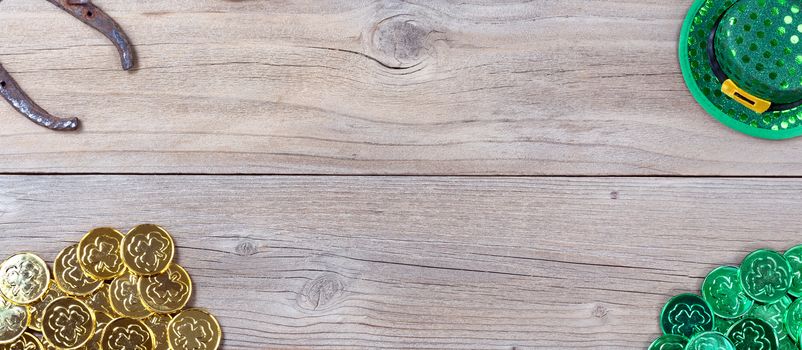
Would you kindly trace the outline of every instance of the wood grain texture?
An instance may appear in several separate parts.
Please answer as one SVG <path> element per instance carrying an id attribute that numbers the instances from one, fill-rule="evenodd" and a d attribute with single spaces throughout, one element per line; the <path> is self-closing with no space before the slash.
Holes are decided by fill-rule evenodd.
<path id="1" fill-rule="evenodd" d="M 6 0 L 0 4 L 0 60 L 38 102 L 56 114 L 82 117 L 86 126 L 80 134 L 55 134 L 34 126 L 0 103 L 0 168 L 1 172 L 117 173 L 386 174 L 648 175 L 653 174 L 712 175 L 802 175 L 802 140 L 770 143 L 734 133 L 707 116 L 690 96 L 681 79 L 676 53 L 678 33 L 690 0 L 572 0 L 502 1 L 388 0 L 276 1 L 162 0 L 156 1 L 94 0 L 126 28 L 139 54 L 139 67 L 131 74 L 120 71 L 116 53 L 103 37 L 44 1 Z"/>
<path id="2" fill-rule="evenodd" d="M 657 315 L 669 296 L 682 292 L 695 292 L 707 272 L 719 265 L 738 264 L 748 251 L 764 247 L 782 250 L 800 241 L 797 211 L 802 205 L 799 179 L 679 179 L 332 177 L 86 176 L 1 176 L 0 185 L 0 257 L 22 250 L 38 252 L 49 261 L 65 246 L 78 240 L 92 226 L 111 225 L 124 229 L 143 222 L 163 223 L 175 236 L 180 260 L 195 280 L 195 305 L 208 307 L 220 318 L 225 332 L 224 349 L 409 349 L 644 349 L 658 332 Z"/>

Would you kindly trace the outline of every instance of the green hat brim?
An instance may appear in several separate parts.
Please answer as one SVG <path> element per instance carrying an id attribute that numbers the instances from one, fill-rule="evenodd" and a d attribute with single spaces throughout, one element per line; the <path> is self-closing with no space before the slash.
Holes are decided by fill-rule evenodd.
<path id="1" fill-rule="evenodd" d="M 725 96 L 714 98 L 715 102 L 702 91 L 691 67 L 691 59 L 689 55 L 689 41 L 694 20 L 702 7 L 707 0 L 695 0 L 687 14 L 682 27 L 679 42 L 679 54 L 681 71 L 685 82 L 692 95 L 703 108 L 707 112 L 720 122 L 727 126 L 740 132 L 754 137 L 775 140 L 794 138 L 802 135 L 802 122 L 797 116 L 802 117 L 802 107 L 780 112 L 769 112 L 759 115 L 741 105 L 737 102 Z M 704 70 L 713 73 L 708 60 L 701 60 Z M 724 107 L 734 114 L 742 116 L 741 120 L 725 112 Z M 766 123 L 761 120 L 765 116 L 771 116 L 771 123 Z M 747 120 L 742 121 L 744 115 Z"/>

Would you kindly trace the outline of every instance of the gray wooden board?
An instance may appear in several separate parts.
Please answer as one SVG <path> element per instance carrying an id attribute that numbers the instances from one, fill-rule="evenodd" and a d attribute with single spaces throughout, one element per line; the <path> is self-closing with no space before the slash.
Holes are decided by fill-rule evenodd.
<path id="1" fill-rule="evenodd" d="M 675 293 L 697 292 L 702 278 L 717 265 L 737 265 L 748 251 L 765 247 L 782 250 L 802 241 L 797 213 L 802 207 L 802 179 L 483 178 L 436 177 L 100 176 L 0 176 L 0 257 L 19 251 L 34 251 L 50 262 L 63 247 L 79 240 L 83 233 L 94 226 L 111 225 L 125 230 L 141 222 L 161 223 L 174 234 L 178 247 L 178 260 L 195 279 L 194 305 L 208 308 L 221 319 L 225 333 L 224 349 L 417 348 L 456 349 L 644 349 L 658 333 L 658 313 L 664 302 Z"/>
<path id="2" fill-rule="evenodd" d="M 757 140 L 738 134 L 708 117 L 690 96 L 682 81 L 676 52 L 680 26 L 691 0 L 513 0 L 505 1 L 385 0 L 278 1 L 160 0 L 93 0 L 122 23 L 136 46 L 140 66 L 131 74 L 120 71 L 116 52 L 103 37 L 43 0 L 4 0 L 0 5 L 0 61 L 35 99 L 55 114 L 82 117 L 86 128 L 79 134 L 55 134 L 34 126 L 0 102 L 0 172 L 117 173 L 385 174 L 598 175 L 802 175 L 802 139 L 780 143 Z"/>

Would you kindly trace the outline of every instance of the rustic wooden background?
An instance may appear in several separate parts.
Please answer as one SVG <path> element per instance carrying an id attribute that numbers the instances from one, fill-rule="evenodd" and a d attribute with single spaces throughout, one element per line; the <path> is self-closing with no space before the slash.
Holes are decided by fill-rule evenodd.
<path id="1" fill-rule="evenodd" d="M 140 64 L 132 73 L 121 72 L 115 50 L 101 36 L 45 1 L 5 0 L 0 3 L 0 61 L 39 103 L 55 114 L 82 117 L 85 126 L 80 133 L 54 133 L 34 126 L 0 102 L 0 257 L 22 249 L 38 252 L 49 260 L 93 226 L 112 225 L 124 230 L 144 221 L 162 224 L 176 236 L 180 260 L 197 283 L 194 303 L 218 314 L 225 333 L 223 349 L 644 349 L 658 333 L 657 313 L 672 294 L 696 291 L 706 272 L 721 264 L 737 264 L 747 252 L 762 246 L 782 250 L 801 242 L 798 214 L 802 208 L 802 139 L 779 142 L 757 140 L 729 130 L 705 114 L 684 87 L 676 57 L 678 33 L 690 0 L 454 0 L 361 1 L 94 0 L 122 24 L 135 44 Z"/>

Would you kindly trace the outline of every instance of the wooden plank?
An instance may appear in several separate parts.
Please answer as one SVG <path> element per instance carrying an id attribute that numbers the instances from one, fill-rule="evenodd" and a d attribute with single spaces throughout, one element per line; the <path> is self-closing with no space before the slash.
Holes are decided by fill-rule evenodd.
<path id="1" fill-rule="evenodd" d="M 682 83 L 676 56 L 676 41 L 688 0 L 595 1 L 590 7 L 585 0 L 540 1 L 334 1 L 95 0 L 126 28 L 137 48 L 141 66 L 131 74 L 120 72 L 115 50 L 99 35 L 44 1 L 4 1 L 0 7 L 0 60 L 38 102 L 56 114 L 82 116 L 86 126 L 81 134 L 55 134 L 31 125 L 4 104 L 0 104 L 0 172 L 116 173 L 387 174 L 567 174 L 802 175 L 802 139 L 780 143 L 755 140 L 731 131 L 704 114 Z"/>
<path id="2" fill-rule="evenodd" d="M 746 253 L 762 246 L 782 250 L 800 242 L 796 212 L 802 205 L 800 179 L 484 178 L 348 177 L 60 176 L 1 176 L 0 187 L 0 257 L 22 250 L 38 252 L 48 260 L 94 225 L 111 225 L 126 229 L 140 222 L 163 223 L 177 238 L 179 260 L 195 278 L 195 305 L 207 307 L 220 317 L 226 333 L 226 349 L 389 348 L 476 349 L 644 349 L 658 331 L 657 315 L 669 296 L 682 292 L 695 292 L 707 272 L 722 264 L 738 264 Z"/>

